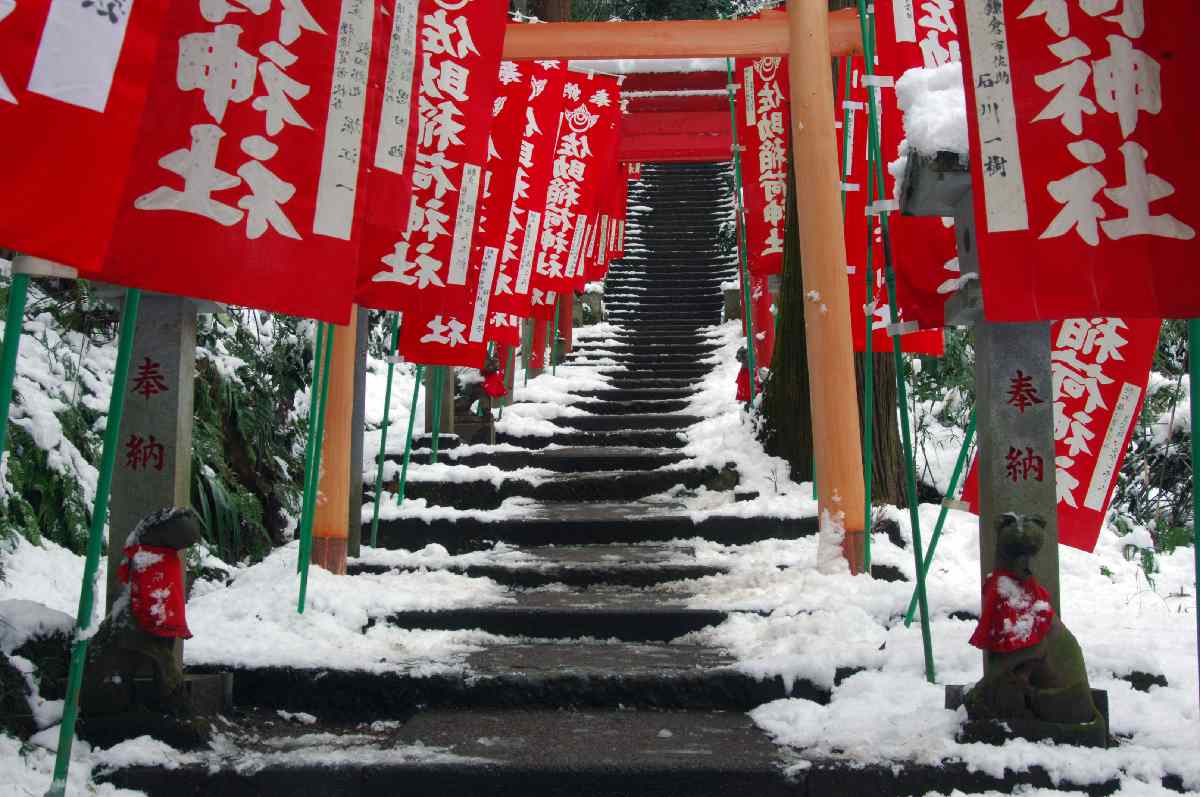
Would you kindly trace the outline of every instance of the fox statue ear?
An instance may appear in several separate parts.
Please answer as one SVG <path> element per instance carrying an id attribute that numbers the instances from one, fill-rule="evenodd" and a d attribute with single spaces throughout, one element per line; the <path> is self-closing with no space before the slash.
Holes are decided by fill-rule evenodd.
<path id="1" fill-rule="evenodd" d="M 1047 524 L 1044 518 L 1039 515 L 1031 515 L 1026 518 L 1028 522 L 1035 524 L 1041 529 L 1043 530 L 1046 528 Z"/>

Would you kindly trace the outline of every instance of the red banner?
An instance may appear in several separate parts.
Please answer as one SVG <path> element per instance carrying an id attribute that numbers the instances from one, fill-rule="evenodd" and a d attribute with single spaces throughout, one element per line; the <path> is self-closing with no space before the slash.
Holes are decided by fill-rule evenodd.
<path id="1" fill-rule="evenodd" d="M 93 6 L 61 0 L 0 1 L 0 117 L 5 145 L 0 150 L 0 166 L 5 188 L 0 204 L 0 242 L 2 246 L 92 272 L 99 270 L 114 225 L 161 37 L 159 32 L 167 3 L 163 0 L 141 0 L 137 3 L 104 3 Z"/>
<path id="2" fill-rule="evenodd" d="M 788 109 L 789 85 L 786 60 L 774 56 L 760 59 L 737 58 L 735 80 L 740 81 L 737 124 L 739 144 L 744 148 L 741 160 L 745 207 L 749 270 L 753 275 L 766 276 L 782 273 L 787 196 L 788 136 L 789 113 Z"/>
<path id="3" fill-rule="evenodd" d="M 528 94 L 518 140 L 518 153 L 511 161 L 515 169 L 511 200 L 489 317 L 488 338 L 515 346 L 520 342 L 520 319 L 531 316 L 531 287 L 539 245 L 559 121 L 563 106 L 563 90 L 566 74 L 562 64 L 556 60 L 519 64 L 519 69 L 528 75 Z"/>
<path id="4" fill-rule="evenodd" d="M 1051 325 L 1052 354 L 1057 511 L 1060 543 L 1088 551 L 1093 551 L 1143 404 L 1160 332 L 1161 321 L 1097 318 L 1062 320 Z M 1013 376 L 1008 392 L 1008 403 L 1020 409 L 1044 401 L 1019 373 Z M 975 462 L 964 485 L 963 498 L 978 512 L 978 466 Z"/>
<path id="5" fill-rule="evenodd" d="M 354 279 L 340 263 L 353 263 L 357 257 L 356 217 L 372 29 L 376 18 L 371 0 L 342 0 L 309 13 L 303 4 L 254 3 L 242 8 L 226 5 L 175 3 L 167 15 L 145 113 L 104 270 L 104 277 L 120 284 L 178 295 L 204 298 L 345 324 L 349 319 Z"/>
<path id="6" fill-rule="evenodd" d="M 393 19 L 378 139 L 369 186 L 368 222 L 358 285 L 358 301 L 372 308 L 405 310 L 405 340 L 413 345 L 415 329 L 431 326 L 438 315 L 453 329 L 472 320 L 464 317 L 473 305 L 475 286 L 470 284 L 472 256 L 493 102 L 496 95 L 506 13 L 504 7 L 486 0 L 467 0 L 449 4 L 441 0 L 420 0 L 419 4 L 397 3 Z M 454 334 L 445 339 L 419 345 L 457 348 L 460 335 Z"/>
<path id="7" fill-rule="evenodd" d="M 1188 66 L 1194 35 L 1200 24 L 1200 6 L 1191 0 L 1097 0 L 1090 2 L 997 3 L 986 0 L 963 0 L 954 18 L 969 34 L 961 43 L 969 61 L 966 77 L 980 266 L 986 317 L 997 322 L 1103 316 L 1184 318 L 1200 314 L 1200 282 L 1194 278 L 1195 232 L 1200 224 L 1200 160 L 1192 156 L 1194 132 L 1186 122 L 1200 98 Z"/>
<path id="8" fill-rule="evenodd" d="M 533 286 L 533 316 L 550 321 L 559 294 L 582 287 L 590 233 L 595 224 L 594 210 L 598 199 L 598 187 L 603 166 L 616 144 L 617 126 L 620 115 L 620 93 L 617 79 L 608 76 L 568 73 L 563 92 L 564 103 L 547 194 L 545 216 Z"/>
<path id="9" fill-rule="evenodd" d="M 959 276 L 955 227 L 952 219 L 913 217 L 892 213 L 889 217 L 898 299 L 904 318 L 919 325 L 920 329 L 936 329 L 944 325 L 945 304 L 957 288 Z M 958 0 L 916 3 L 907 0 L 897 3 L 876 3 L 877 73 L 895 81 L 910 69 L 918 67 L 933 68 L 960 59 L 958 28 L 950 14 Z M 882 87 L 875 90 L 881 110 L 882 153 L 885 165 L 897 158 L 904 135 L 903 121 L 894 87 Z M 885 197 L 895 197 L 895 178 L 885 167 Z"/>
<path id="10" fill-rule="evenodd" d="M 888 328 L 892 325 L 891 311 L 886 282 L 885 262 L 879 224 L 874 224 L 875 240 L 868 242 L 867 204 L 870 184 L 867 147 L 868 139 L 868 96 L 861 57 L 851 61 L 849 94 L 842 96 L 846 87 L 842 77 L 838 84 L 840 128 L 837 137 L 845 207 L 844 222 L 854 351 L 866 352 L 866 318 L 869 313 L 872 318 L 872 347 L 874 352 L 892 352 L 893 344 Z M 940 328 L 907 331 L 901 336 L 902 350 L 908 353 L 941 356 L 944 352 L 944 338 Z M 871 270 L 873 274 L 873 289 L 870 309 L 867 301 L 868 253 L 869 243 L 871 248 Z M 910 321 L 906 306 L 900 306 L 898 324 Z M 897 214 L 892 214 L 890 230 L 894 233 Z M 898 296 L 904 295 L 897 285 Z M 845 153 L 849 144 L 849 158 Z"/>

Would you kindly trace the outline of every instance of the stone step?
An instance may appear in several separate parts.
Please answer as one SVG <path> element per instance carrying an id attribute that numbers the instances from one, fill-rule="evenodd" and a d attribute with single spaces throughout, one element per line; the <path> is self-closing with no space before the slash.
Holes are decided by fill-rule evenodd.
<path id="1" fill-rule="evenodd" d="M 532 499 L 549 505 L 555 502 L 573 503 L 603 501 L 634 501 L 663 493 L 680 486 L 690 489 L 705 487 L 715 489 L 721 486 L 722 474 L 712 467 L 646 471 L 598 471 L 560 474 L 550 479 L 535 481 L 518 478 L 507 478 L 497 483 L 490 480 L 468 480 L 460 481 L 424 480 L 419 474 L 410 472 L 406 488 L 406 497 L 415 500 L 422 499 L 432 506 L 452 507 L 461 510 L 495 510 L 505 501 L 514 498 Z M 366 485 L 365 503 L 374 498 L 373 483 Z"/>
<path id="2" fill-rule="evenodd" d="M 457 455 L 455 451 L 445 452 L 438 459 L 443 464 L 476 467 L 491 465 L 507 471 L 527 467 L 563 473 L 583 473 L 601 471 L 650 471 L 684 461 L 687 457 L 676 451 L 654 448 L 624 448 L 617 446 L 598 447 L 571 447 L 522 450 L 496 450 Z M 413 464 L 428 464 L 431 460 L 431 451 L 413 451 L 410 459 Z M 389 454 L 387 459 L 398 464 L 402 461 L 402 454 Z"/>
<path id="3" fill-rule="evenodd" d="M 684 412 L 691 402 L 686 399 L 617 400 L 609 398 L 600 398 L 595 401 L 574 405 L 594 415 L 624 416 L 635 415 L 663 415 L 671 413 Z"/>
<path id="4" fill-rule="evenodd" d="M 572 712 L 503 708 L 406 711 L 403 720 L 371 726 L 350 722 L 320 724 L 300 731 L 271 712 L 257 711 L 228 723 L 221 731 L 232 743 L 223 755 L 207 753 L 185 766 L 124 766 L 97 778 L 116 787 L 145 792 L 153 797 L 210 794 L 225 797 L 323 797 L 427 795 L 486 797 L 658 797 L 726 797 L 737 792 L 760 797 L 800 797 L 808 792 L 783 770 L 788 759 L 746 715 L 716 711 L 628 711 L 620 709 L 590 709 Z"/>
<path id="5" fill-rule="evenodd" d="M 379 524 L 380 547 L 416 550 L 432 543 L 443 545 L 453 553 L 481 550 L 499 542 L 522 546 L 647 543 L 699 537 L 723 544 L 746 544 L 768 539 L 796 539 L 814 534 L 817 529 L 816 518 L 739 517 L 730 515 L 710 515 L 694 521 L 685 506 L 656 502 L 638 501 L 625 503 L 593 502 L 576 504 L 558 503 L 523 507 L 506 519 L 490 520 L 471 517 L 422 519 L 405 517 L 381 520 Z M 369 524 L 364 524 L 365 533 L 369 533 Z"/>
<path id="6" fill-rule="evenodd" d="M 557 545 L 519 548 L 519 552 L 529 557 L 514 564 L 489 564 L 447 567 L 443 569 L 473 577 L 486 577 L 506 586 L 528 588 L 561 585 L 578 589 L 620 586 L 646 588 L 676 581 L 692 580 L 728 572 L 723 568 L 697 564 L 687 558 L 692 549 L 654 545 L 615 545 L 593 544 L 576 546 Z M 415 570 L 417 566 L 404 568 L 373 564 L 368 560 L 350 560 L 348 568 L 351 574 L 387 572 L 391 570 Z"/>
<path id="7" fill-rule="evenodd" d="M 712 326 L 721 322 L 722 314 L 718 311 L 685 311 L 671 312 L 612 310 L 609 314 L 610 320 L 616 322 L 646 325 L 657 323 L 677 321 L 685 321 L 698 327 Z"/>
<path id="8" fill-rule="evenodd" d="M 529 709 L 638 708 L 745 711 L 769 701 L 789 696 L 781 678 L 762 680 L 736 671 L 728 654 L 693 645 L 594 642 L 576 639 L 564 641 L 511 642 L 493 645 L 466 657 L 462 669 L 425 674 L 402 671 L 377 672 L 272 668 L 234 669 L 234 703 L 240 707 L 308 713 L 321 718 L 367 722 L 408 716 L 420 709 L 457 708 L 516 708 Z M 799 680 L 790 694 L 828 701 L 828 692 Z"/>
<path id="9" fill-rule="evenodd" d="M 657 430 L 673 430 L 684 429 L 701 422 L 703 417 L 675 414 L 641 415 L 634 414 L 624 415 L 601 415 L 567 416 L 548 419 L 557 426 L 584 431 Z"/>
<path id="10" fill-rule="evenodd" d="M 502 708 L 407 711 L 401 720 L 375 725 L 326 722 L 301 730 L 281 720 L 274 711 L 250 711 L 226 721 L 221 731 L 231 742 L 221 754 L 206 751 L 182 766 L 137 765 L 97 771 L 96 781 L 158 797 L 213 794 L 228 797 L 298 796 L 317 797 L 432 795 L 484 797 L 700 797 L 917 797 L 928 794 L 1014 794 L 1033 790 L 1103 795 L 1121 792 L 1120 780 L 1078 784 L 1035 766 L 995 776 L 963 763 L 920 764 L 908 761 L 866 766 L 852 758 L 805 760 L 777 746 L 745 714 L 722 711 L 583 709 L 571 711 Z"/>
<path id="11" fill-rule="evenodd" d="M 698 389 L 694 387 L 660 388 L 613 388 L 584 391 L 575 394 L 580 396 L 615 401 L 629 401 L 685 399 L 693 398 Z"/>
<path id="12" fill-rule="evenodd" d="M 709 357 L 720 348 L 718 343 L 672 341 L 668 342 L 657 342 L 652 339 L 635 341 L 631 343 L 623 339 L 614 338 L 602 341 L 591 339 L 579 340 L 574 347 L 575 352 L 611 352 L 633 354 L 645 354 L 664 353 L 685 354 L 698 357 Z"/>
<path id="13" fill-rule="evenodd" d="M 730 613 L 718 610 L 686 608 L 682 596 L 666 594 L 654 589 L 609 585 L 598 585 L 585 589 L 526 589 L 513 592 L 516 603 L 499 606 L 436 611 L 412 611 L 394 614 L 385 618 L 388 624 L 407 629 L 436 630 L 478 630 L 502 636 L 547 639 L 587 638 L 628 642 L 666 642 L 726 622 Z"/>
<path id="14" fill-rule="evenodd" d="M 497 430 L 497 442 L 534 450 L 543 449 L 551 445 L 563 447 L 595 447 L 680 449 L 686 445 L 686 439 L 680 432 L 668 430 L 642 431 L 589 432 L 585 431 L 560 431 L 551 436 L 540 436 L 512 434 Z"/>
<path id="15" fill-rule="evenodd" d="M 702 363 L 716 365 L 718 361 L 711 352 L 701 354 L 687 351 L 677 352 L 667 350 L 656 352 L 630 352 L 618 350 L 577 350 L 568 356 L 568 362 L 583 360 L 608 359 L 627 366 L 640 365 L 674 365 Z"/>

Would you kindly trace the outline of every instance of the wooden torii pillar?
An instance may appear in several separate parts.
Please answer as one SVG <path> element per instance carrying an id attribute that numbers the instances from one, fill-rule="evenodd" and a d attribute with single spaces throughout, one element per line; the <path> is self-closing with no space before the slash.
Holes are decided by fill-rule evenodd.
<path id="1" fill-rule="evenodd" d="M 788 56 L 790 67 L 792 130 L 797 184 L 806 188 L 795 197 L 798 212 L 804 285 L 812 300 L 806 303 L 807 344 L 820 508 L 823 523 L 832 523 L 845 530 L 844 551 L 854 573 L 862 569 L 865 522 L 863 471 L 846 270 L 847 265 L 840 195 L 831 67 L 831 57 L 862 53 L 861 33 L 856 11 L 829 12 L 825 0 L 793 0 L 786 13 L 771 13 L 754 20 L 596 23 L 509 24 L 503 57 L 512 60 L 547 59 L 648 59 Z"/>

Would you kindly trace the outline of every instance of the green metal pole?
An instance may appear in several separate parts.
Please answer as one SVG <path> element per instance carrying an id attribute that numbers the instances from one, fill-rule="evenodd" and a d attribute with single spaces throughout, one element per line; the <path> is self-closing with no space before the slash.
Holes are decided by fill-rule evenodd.
<path id="1" fill-rule="evenodd" d="M 445 383 L 445 366 L 436 366 L 433 379 L 434 383 L 434 410 L 431 451 L 431 464 L 438 464 L 440 443 L 440 438 L 443 404 L 443 398 Z"/>
<path id="2" fill-rule="evenodd" d="M 397 496 L 397 506 L 403 505 L 405 496 L 408 470 L 411 456 L 415 416 L 421 384 L 424 373 L 424 365 L 417 365 L 416 369 L 413 394 L 411 402 L 405 450 L 403 455 L 401 472 Z"/>
<path id="3" fill-rule="evenodd" d="M 302 563 L 306 554 L 306 541 L 304 537 L 304 530 L 308 525 L 310 515 L 313 509 L 311 501 L 313 494 L 311 487 L 314 472 L 313 465 L 314 450 L 317 443 L 317 423 L 321 378 L 325 347 L 325 322 L 318 322 L 314 349 L 313 372 L 310 390 L 310 405 L 308 421 L 308 438 L 306 444 L 304 480 L 302 494 L 301 516 L 297 528 L 298 547 L 297 574 L 302 571 Z"/>
<path id="4" fill-rule="evenodd" d="M 371 531 L 371 547 L 377 547 L 380 505 L 382 494 L 382 484 L 386 455 L 387 438 L 390 421 L 390 408 L 395 366 L 394 359 L 397 351 L 400 327 L 398 313 L 393 313 L 391 324 L 391 345 L 389 349 L 389 359 L 386 382 L 384 411 L 381 429 L 381 439 L 376 480 L 375 485 Z"/>
<path id="5" fill-rule="evenodd" d="M 515 375 L 514 370 L 515 366 L 516 348 L 510 347 L 509 355 L 506 370 L 506 376 L 505 380 L 509 394 L 501 404 L 499 415 L 499 419 L 502 420 L 505 406 L 512 401 L 512 397 L 515 386 Z"/>
<path id="6" fill-rule="evenodd" d="M 948 486 L 945 497 L 947 501 L 954 496 L 958 487 L 958 481 L 965 467 L 970 448 L 976 431 L 976 416 L 972 410 L 964 441 Z M 926 578 L 931 567 L 938 544 L 948 515 L 949 508 L 944 501 L 939 517 L 929 543 L 929 548 L 925 558 L 923 568 Z M 904 620 L 906 628 L 911 625 L 917 608 L 918 596 L 915 588 Z"/>
<path id="7" fill-rule="evenodd" d="M 903 356 L 900 338 L 896 335 L 893 339 L 893 352 L 896 368 L 898 402 L 900 409 L 902 442 L 906 464 L 906 489 L 912 532 L 914 557 L 917 581 L 918 605 L 921 615 L 921 629 L 926 678 L 931 684 L 936 681 L 924 570 L 924 556 L 920 524 L 911 424 L 908 410 L 907 387 L 903 372 Z M 868 159 L 878 186 L 884 185 L 875 87 L 871 86 L 869 92 Z M 879 213 L 884 249 L 885 271 L 892 320 L 897 320 L 896 284 L 887 213 Z M 858 0 L 860 23 L 865 52 L 864 64 L 867 76 L 874 76 L 874 29 L 868 18 L 865 0 Z"/>
<path id="8" fill-rule="evenodd" d="M 553 329 L 552 333 L 550 350 L 552 375 L 556 375 L 556 371 L 558 358 L 558 329 L 561 294 L 561 292 L 556 294 L 556 300 L 554 312 Z"/>
<path id="9" fill-rule="evenodd" d="M 1193 552 L 1195 563 L 1195 578 L 1194 591 L 1197 609 L 1197 645 L 1200 652 L 1200 486 L 1197 481 L 1197 465 L 1200 461 L 1200 437 L 1197 433 L 1194 423 L 1191 423 L 1191 450 L 1193 481 Z M 1189 320 L 1188 328 L 1190 419 L 1194 419 L 1194 409 L 1200 401 L 1200 320 Z"/>
<path id="10" fill-rule="evenodd" d="M 316 502 L 319 489 L 319 478 L 322 458 L 326 411 L 330 380 L 331 362 L 336 328 L 331 322 L 327 328 L 317 419 L 316 438 L 314 445 L 313 467 L 309 487 L 309 511 L 306 524 L 302 529 L 301 544 L 302 555 L 300 562 L 300 586 L 298 602 L 298 613 L 303 614 L 305 608 L 312 547 L 313 526 Z"/>
<path id="11" fill-rule="evenodd" d="M 529 373 L 531 357 L 533 330 L 533 325 L 539 322 L 535 319 L 529 319 L 529 323 L 524 325 L 522 343 L 524 366 L 524 385 L 528 386 Z"/>
<path id="12" fill-rule="evenodd" d="M 11 280 L 5 325 L 3 347 L 0 357 L 0 462 L 6 450 L 9 417 L 16 373 L 17 361 L 30 280 L 28 274 L 15 274 Z"/>
<path id="13" fill-rule="evenodd" d="M 98 569 L 104 541 L 104 529 L 107 522 L 113 472 L 120 443 L 119 436 L 125 403 L 129 370 L 141 293 L 139 289 L 128 289 L 126 293 L 119 333 L 118 352 L 106 424 L 105 435 L 90 529 L 76 624 L 77 632 L 71 653 L 66 696 L 52 783 L 47 793 L 49 797 L 61 797 L 65 792 L 78 713 L 78 703 L 89 642 L 92 635 L 91 624 L 96 597 Z M 111 544 L 121 544 L 118 530 L 110 529 Z"/>
<path id="14" fill-rule="evenodd" d="M 757 369 L 755 351 L 755 343 L 751 301 L 750 276 L 748 266 L 748 244 L 745 212 L 743 202 L 743 182 L 741 164 L 741 154 L 738 131 L 736 99 L 733 81 L 732 59 L 726 58 L 727 92 L 729 97 L 733 150 L 732 155 L 736 181 L 735 196 L 740 244 L 739 249 L 739 260 L 743 293 L 743 311 L 747 350 L 751 405 L 757 397 Z M 747 102 L 753 101 L 748 97 Z"/>

